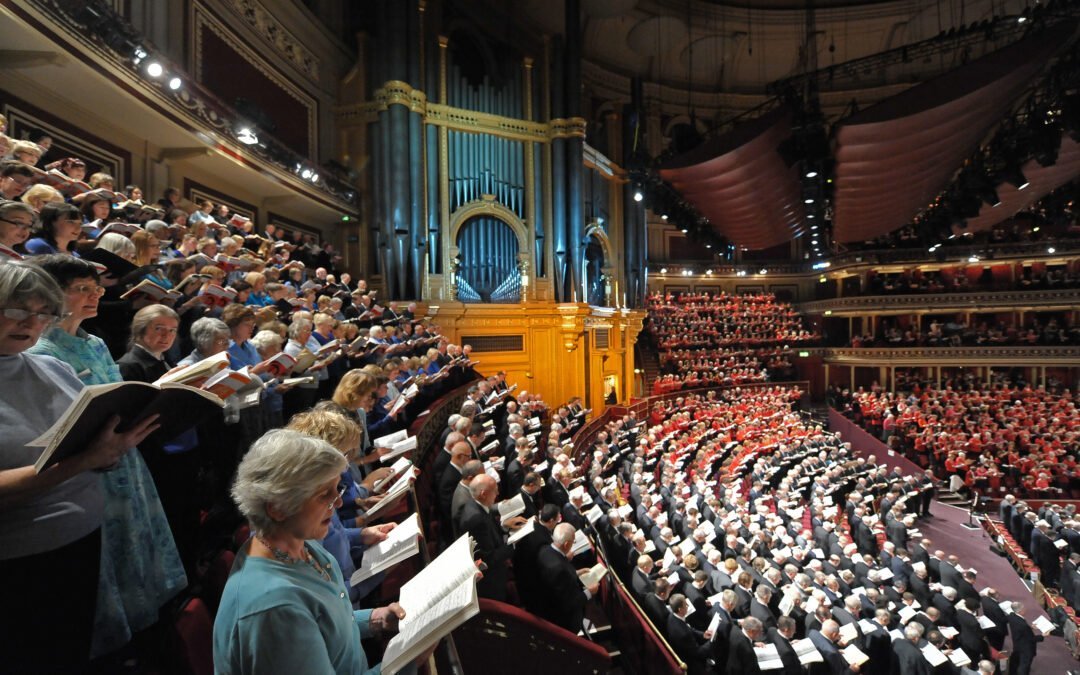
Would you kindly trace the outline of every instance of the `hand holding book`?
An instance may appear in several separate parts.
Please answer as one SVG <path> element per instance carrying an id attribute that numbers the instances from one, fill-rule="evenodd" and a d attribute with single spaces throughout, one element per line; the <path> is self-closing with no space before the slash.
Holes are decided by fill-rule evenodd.
<path id="1" fill-rule="evenodd" d="M 159 428 L 158 419 L 159 415 L 155 414 L 145 418 L 123 433 L 116 432 L 122 421 L 118 415 L 113 415 L 93 439 L 85 452 L 75 456 L 75 461 L 83 462 L 84 470 L 95 470 L 106 469 L 115 465 L 130 450 Z"/>

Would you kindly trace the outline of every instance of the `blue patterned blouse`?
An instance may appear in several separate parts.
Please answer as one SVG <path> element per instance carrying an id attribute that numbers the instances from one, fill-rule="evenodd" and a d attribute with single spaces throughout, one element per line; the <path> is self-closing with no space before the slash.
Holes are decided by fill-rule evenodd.
<path id="1" fill-rule="evenodd" d="M 145 629 L 157 621 L 159 609 L 187 585 L 186 575 L 152 478 L 138 450 L 134 448 L 123 457 L 115 468 L 102 474 L 105 497 L 105 511 L 102 529 L 101 567 L 91 657 L 98 657 L 116 650 L 129 642 L 134 632 Z M 30 352 L 52 356 L 70 365 L 84 385 L 110 384 L 123 381 L 119 369 L 102 340 L 80 329 L 74 336 L 55 326 L 44 334 Z"/>

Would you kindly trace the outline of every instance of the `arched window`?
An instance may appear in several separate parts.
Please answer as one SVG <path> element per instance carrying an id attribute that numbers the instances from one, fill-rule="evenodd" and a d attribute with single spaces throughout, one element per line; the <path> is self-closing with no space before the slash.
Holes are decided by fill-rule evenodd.
<path id="1" fill-rule="evenodd" d="M 518 266 L 518 238 L 508 223 L 489 215 L 477 215 L 467 220 L 458 232 L 457 242 L 459 261 L 456 278 L 457 297 L 461 302 L 506 303 L 517 303 L 521 297 L 521 272 Z"/>

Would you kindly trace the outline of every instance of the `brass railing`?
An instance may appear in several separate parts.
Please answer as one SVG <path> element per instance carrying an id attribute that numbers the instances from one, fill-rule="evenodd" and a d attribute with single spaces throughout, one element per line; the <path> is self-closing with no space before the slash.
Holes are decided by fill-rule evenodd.
<path id="1" fill-rule="evenodd" d="M 907 347 L 887 348 L 831 348 L 821 350 L 827 364 L 852 364 L 872 366 L 920 365 L 931 362 L 945 362 L 952 365 L 1038 365 L 1061 364 L 1073 366 L 1080 365 L 1080 346 L 1024 346 Z"/>

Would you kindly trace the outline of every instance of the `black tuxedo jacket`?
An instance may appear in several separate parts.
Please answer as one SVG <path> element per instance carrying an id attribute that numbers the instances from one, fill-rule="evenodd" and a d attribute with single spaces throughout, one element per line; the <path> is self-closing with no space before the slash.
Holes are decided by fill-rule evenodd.
<path id="1" fill-rule="evenodd" d="M 540 549 L 538 557 L 539 577 L 543 594 L 541 616 L 573 633 L 581 630 L 587 598 L 575 569 L 569 560 L 562 554 L 549 545 Z"/>
<path id="2" fill-rule="evenodd" d="M 476 543 L 475 556 L 483 560 L 487 567 L 477 585 L 478 596 L 505 602 L 508 577 L 507 561 L 513 556 L 513 548 L 505 542 L 501 528 L 496 521 L 496 516 L 486 511 L 473 499 L 462 508 L 461 518 L 462 530 L 472 536 Z"/>
<path id="3" fill-rule="evenodd" d="M 779 633 L 776 628 L 769 628 L 766 634 L 766 641 L 776 646 L 779 655 L 783 664 L 783 668 L 779 672 L 783 675 L 803 675 L 804 671 L 794 650 L 789 640 Z"/>
<path id="4" fill-rule="evenodd" d="M 908 639 L 901 639 L 893 642 L 892 647 L 893 651 L 896 656 L 896 664 L 897 668 L 894 672 L 898 675 L 931 675 L 931 668 L 919 648 Z"/>
<path id="5" fill-rule="evenodd" d="M 700 632 L 696 631 L 683 620 L 669 612 L 666 624 L 667 637 L 672 647 L 681 660 L 686 663 L 688 675 L 705 675 L 707 668 L 706 660 L 711 652 L 711 645 Z"/>
<path id="6" fill-rule="evenodd" d="M 514 546 L 514 550 L 512 558 L 515 577 L 515 585 L 522 602 L 529 611 L 538 614 L 542 601 L 542 593 L 540 589 L 538 557 L 541 549 L 551 544 L 552 540 L 551 532 L 545 527 L 538 524 L 530 534 L 526 536 Z"/>

